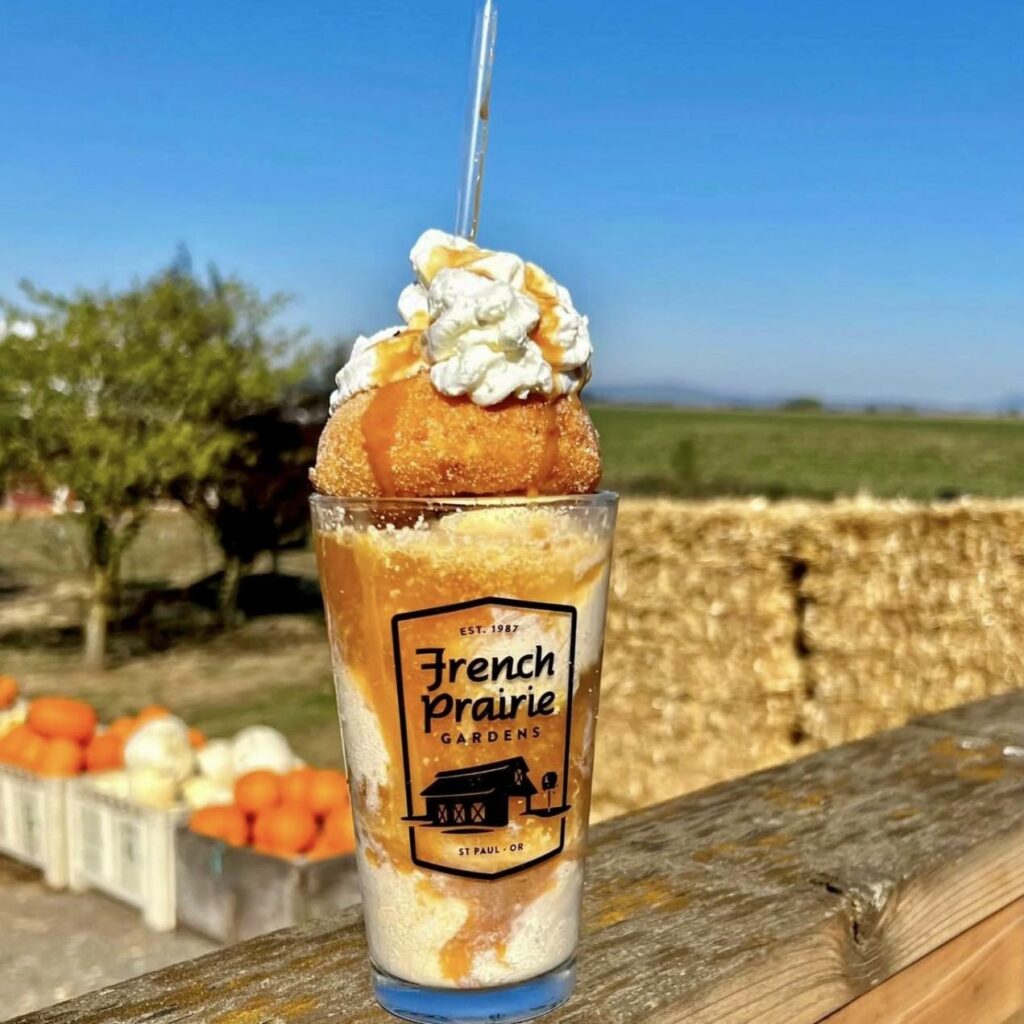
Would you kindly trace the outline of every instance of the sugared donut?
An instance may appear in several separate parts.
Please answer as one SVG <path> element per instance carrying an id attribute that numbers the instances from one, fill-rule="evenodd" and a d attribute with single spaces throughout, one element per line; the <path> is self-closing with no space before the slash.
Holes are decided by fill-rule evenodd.
<path id="1" fill-rule="evenodd" d="M 596 490 L 601 473 L 597 431 L 576 393 L 551 399 L 536 395 L 524 400 L 512 397 L 494 406 L 480 407 L 464 397 L 446 397 L 437 391 L 425 373 L 353 395 L 338 407 L 322 433 L 312 482 L 322 494 L 355 497 L 435 497 L 587 493 Z"/>

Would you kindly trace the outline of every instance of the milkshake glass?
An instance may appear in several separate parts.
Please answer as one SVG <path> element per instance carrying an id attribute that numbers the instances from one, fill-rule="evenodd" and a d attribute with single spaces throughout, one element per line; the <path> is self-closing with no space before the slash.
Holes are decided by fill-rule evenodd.
<path id="1" fill-rule="evenodd" d="M 331 643 L 340 719 L 355 816 L 366 929 L 375 992 L 385 1009 L 413 1021 L 509 1022 L 529 1019 L 563 1002 L 573 990 L 611 550 L 617 497 L 607 492 L 560 497 L 456 498 L 349 498 L 317 496 L 312 501 L 317 555 Z"/>

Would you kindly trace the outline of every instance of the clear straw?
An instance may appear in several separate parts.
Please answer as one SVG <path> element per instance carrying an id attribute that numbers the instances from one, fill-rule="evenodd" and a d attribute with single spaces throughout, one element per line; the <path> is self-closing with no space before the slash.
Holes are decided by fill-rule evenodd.
<path id="1" fill-rule="evenodd" d="M 457 207 L 455 233 L 459 236 L 474 240 L 478 230 L 490 117 L 490 103 L 494 64 L 498 16 L 497 0 L 486 0 L 477 20 L 473 65 L 471 69 L 470 98 L 466 128 L 464 152 Z"/>

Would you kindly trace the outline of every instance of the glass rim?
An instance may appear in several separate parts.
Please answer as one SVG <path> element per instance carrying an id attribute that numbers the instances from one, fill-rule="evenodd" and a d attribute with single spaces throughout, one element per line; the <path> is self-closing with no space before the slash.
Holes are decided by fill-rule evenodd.
<path id="1" fill-rule="evenodd" d="M 309 500 L 313 508 L 356 508 L 361 509 L 406 507 L 463 510 L 471 508 L 481 508 L 534 506 L 581 507 L 608 507 L 619 503 L 619 493 L 608 490 L 581 494 L 556 495 L 464 496 L 428 497 L 356 497 L 313 494 Z"/>

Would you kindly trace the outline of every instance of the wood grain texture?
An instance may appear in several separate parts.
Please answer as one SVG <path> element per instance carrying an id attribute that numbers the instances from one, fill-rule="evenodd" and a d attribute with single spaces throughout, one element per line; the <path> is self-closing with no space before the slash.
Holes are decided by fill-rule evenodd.
<path id="1" fill-rule="evenodd" d="M 1015 755 L 1012 736 L 1024 747 L 1024 692 L 1000 700 L 991 713 L 1006 733 L 997 741 L 986 736 L 983 707 L 970 711 L 972 731 L 913 725 L 606 822 L 592 836 L 578 991 L 571 1002 L 545 1019 L 558 1024 L 814 1024 L 1024 895 L 1024 757 Z M 335 919 L 268 936 L 23 1018 L 22 1024 L 379 1024 L 391 1019 L 373 1005 L 366 979 L 365 948 L 356 912 Z"/>
<path id="2" fill-rule="evenodd" d="M 970 929 L 828 1018 L 826 1024 L 1004 1024 L 1024 1012 L 1024 901 L 1018 901 Z"/>
<path id="3" fill-rule="evenodd" d="M 1015 747 L 1024 746 L 1024 702 L 1021 698 L 1021 691 L 1017 690 L 994 697 L 961 705 L 940 713 L 924 716 L 914 720 L 912 724 L 946 733 L 952 732 L 989 739 Z"/>

